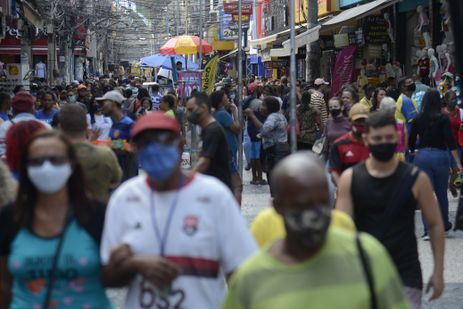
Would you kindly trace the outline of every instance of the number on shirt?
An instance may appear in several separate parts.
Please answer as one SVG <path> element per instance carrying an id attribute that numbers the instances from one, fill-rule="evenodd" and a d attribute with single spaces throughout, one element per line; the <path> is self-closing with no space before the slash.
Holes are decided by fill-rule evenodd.
<path id="1" fill-rule="evenodd" d="M 183 303 L 185 299 L 185 292 L 179 289 L 170 291 L 169 294 L 169 298 L 162 296 L 144 279 L 140 282 L 140 293 L 139 302 L 141 308 L 151 308 L 155 305 L 157 309 L 167 309 L 171 308 L 176 309 L 181 309 Z"/>

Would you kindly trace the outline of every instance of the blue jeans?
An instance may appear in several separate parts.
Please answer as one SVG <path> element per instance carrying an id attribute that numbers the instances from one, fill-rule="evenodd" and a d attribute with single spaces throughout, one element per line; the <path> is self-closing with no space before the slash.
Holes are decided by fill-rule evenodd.
<path id="1" fill-rule="evenodd" d="M 447 191 L 448 187 L 450 163 L 449 157 L 447 151 L 434 148 L 424 148 L 419 150 L 415 157 L 414 164 L 426 173 L 429 177 L 432 183 L 439 205 L 444 224 L 444 227 L 447 231 L 451 226 L 449 219 L 448 211 L 449 205 Z M 427 227 L 423 219 L 425 235 L 427 233 Z"/>

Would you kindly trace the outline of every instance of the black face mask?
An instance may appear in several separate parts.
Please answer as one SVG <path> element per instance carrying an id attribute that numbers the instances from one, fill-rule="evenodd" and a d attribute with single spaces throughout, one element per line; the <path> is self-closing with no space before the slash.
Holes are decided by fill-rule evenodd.
<path id="1" fill-rule="evenodd" d="M 379 144 L 374 144 L 376 145 L 369 144 L 368 147 L 370 152 L 375 159 L 382 162 L 387 162 L 391 160 L 392 159 L 397 148 L 397 143 L 381 143 Z"/>
<path id="2" fill-rule="evenodd" d="M 331 108 L 330 113 L 333 118 L 335 118 L 341 114 L 342 110 L 340 109 L 332 109 Z"/>
<path id="3" fill-rule="evenodd" d="M 414 83 L 411 84 L 407 86 L 407 90 L 410 92 L 415 92 L 416 88 L 416 84 Z"/>

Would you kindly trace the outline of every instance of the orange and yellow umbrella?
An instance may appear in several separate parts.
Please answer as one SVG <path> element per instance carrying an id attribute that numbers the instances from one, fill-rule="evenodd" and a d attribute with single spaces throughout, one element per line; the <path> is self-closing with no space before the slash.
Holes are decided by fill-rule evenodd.
<path id="1" fill-rule="evenodd" d="M 161 54 L 170 55 L 186 55 L 195 54 L 199 53 L 200 45 L 200 38 L 197 36 L 191 36 L 183 35 L 185 36 L 180 36 L 172 38 L 165 44 L 161 47 L 160 52 Z M 211 53 L 213 49 L 211 44 L 204 40 L 202 40 L 202 53 L 205 54 Z"/>

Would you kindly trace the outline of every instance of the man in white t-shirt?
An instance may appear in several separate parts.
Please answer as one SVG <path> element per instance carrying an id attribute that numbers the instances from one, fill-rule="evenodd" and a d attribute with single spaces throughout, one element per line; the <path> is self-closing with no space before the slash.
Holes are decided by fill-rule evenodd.
<path id="1" fill-rule="evenodd" d="M 135 124 L 131 133 L 137 149 L 140 165 L 148 173 L 126 181 L 113 195 L 109 203 L 102 240 L 101 255 L 103 264 L 109 264 L 110 274 L 113 282 L 119 282 L 121 286 L 130 284 L 124 308 L 189 308 L 214 309 L 219 308 L 224 297 L 226 288 L 226 280 L 245 259 L 257 250 L 255 242 L 249 233 L 235 200 L 229 189 L 215 178 L 199 174 L 187 175 L 180 168 L 183 143 L 180 133 L 181 129 L 176 121 L 160 112 L 154 112 L 140 118 Z"/>

